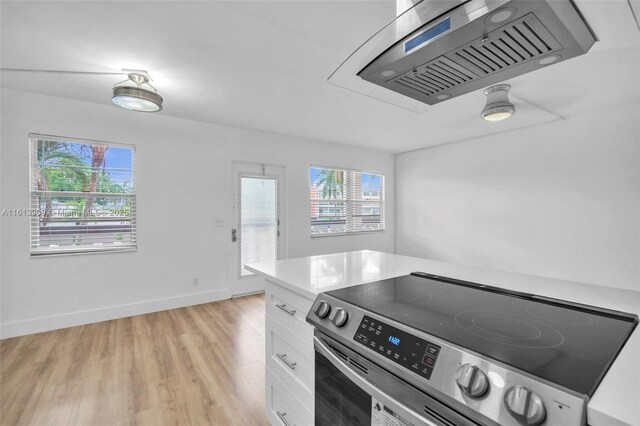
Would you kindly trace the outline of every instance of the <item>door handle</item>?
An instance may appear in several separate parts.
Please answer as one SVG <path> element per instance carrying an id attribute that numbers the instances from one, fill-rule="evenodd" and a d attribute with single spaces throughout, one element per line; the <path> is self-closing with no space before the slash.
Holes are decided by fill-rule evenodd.
<path id="1" fill-rule="evenodd" d="M 231 240 L 232 242 L 236 242 L 237 240 L 237 231 L 236 229 L 232 229 L 231 232 Z"/>

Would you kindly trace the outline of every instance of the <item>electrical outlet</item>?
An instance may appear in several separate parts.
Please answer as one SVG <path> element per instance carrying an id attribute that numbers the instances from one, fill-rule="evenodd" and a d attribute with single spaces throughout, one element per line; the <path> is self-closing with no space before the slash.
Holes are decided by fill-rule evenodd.
<path id="1" fill-rule="evenodd" d="M 224 225 L 224 218 L 222 217 L 215 217 L 214 220 L 214 226 L 217 227 L 223 227 Z"/>
<path id="2" fill-rule="evenodd" d="M 194 287 L 198 287 L 199 286 L 199 282 L 198 278 L 194 278 L 193 281 L 193 285 Z"/>

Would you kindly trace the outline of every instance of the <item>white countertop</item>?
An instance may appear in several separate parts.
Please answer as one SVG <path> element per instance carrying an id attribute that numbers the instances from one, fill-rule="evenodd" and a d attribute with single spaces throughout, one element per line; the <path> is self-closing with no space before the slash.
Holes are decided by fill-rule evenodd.
<path id="1" fill-rule="evenodd" d="M 312 300 L 321 292 L 401 276 L 418 271 L 556 298 L 640 315 L 640 292 L 595 285 L 465 266 L 438 261 L 365 250 L 282 260 L 274 262 L 245 265 L 246 269 Z M 637 327 L 595 393 L 588 406 L 588 421 L 591 426 L 616 426 L 621 425 L 640 426 L 640 327 Z"/>

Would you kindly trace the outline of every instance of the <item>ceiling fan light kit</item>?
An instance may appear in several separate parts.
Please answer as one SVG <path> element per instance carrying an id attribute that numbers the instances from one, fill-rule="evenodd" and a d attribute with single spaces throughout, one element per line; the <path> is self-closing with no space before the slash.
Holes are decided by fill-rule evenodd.
<path id="1" fill-rule="evenodd" d="M 510 117 L 516 112 L 515 105 L 509 101 L 508 94 L 511 87 L 509 84 L 498 84 L 487 88 L 484 92 L 487 98 L 486 104 L 481 113 L 481 116 L 484 120 L 492 122 L 501 121 Z"/>
<path id="2" fill-rule="evenodd" d="M 143 71 L 130 72 L 127 79 L 114 85 L 113 90 L 113 95 L 112 100 L 114 104 L 125 109 L 141 112 L 158 112 L 162 110 L 163 106 L 163 98 L 158 94 L 156 90 L 149 82 L 150 79 L 147 73 Z M 136 86 L 126 85 L 131 82 L 135 83 Z M 148 86 L 150 89 L 145 88 L 141 86 Z"/>

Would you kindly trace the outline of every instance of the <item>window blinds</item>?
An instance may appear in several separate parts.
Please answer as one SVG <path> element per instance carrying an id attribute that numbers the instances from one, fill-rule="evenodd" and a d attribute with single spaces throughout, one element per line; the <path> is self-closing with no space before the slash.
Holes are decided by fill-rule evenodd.
<path id="1" fill-rule="evenodd" d="M 242 176 L 240 183 L 241 200 L 240 205 L 240 277 L 254 274 L 244 269 L 244 264 L 263 262 L 270 262 L 277 259 L 278 245 L 278 220 L 277 201 L 278 197 L 277 180 L 273 178 L 247 177 Z"/>
<path id="2" fill-rule="evenodd" d="M 310 210 L 311 236 L 318 236 L 365 232 L 384 231 L 384 176 L 380 174 L 350 170 L 310 167 Z"/>
<path id="3" fill-rule="evenodd" d="M 30 217 L 30 246 L 32 255 L 125 250 L 136 249 L 136 195 L 134 175 L 135 147 L 74 139 L 30 134 L 31 176 L 30 190 L 31 198 L 31 207 L 27 213 Z"/>

